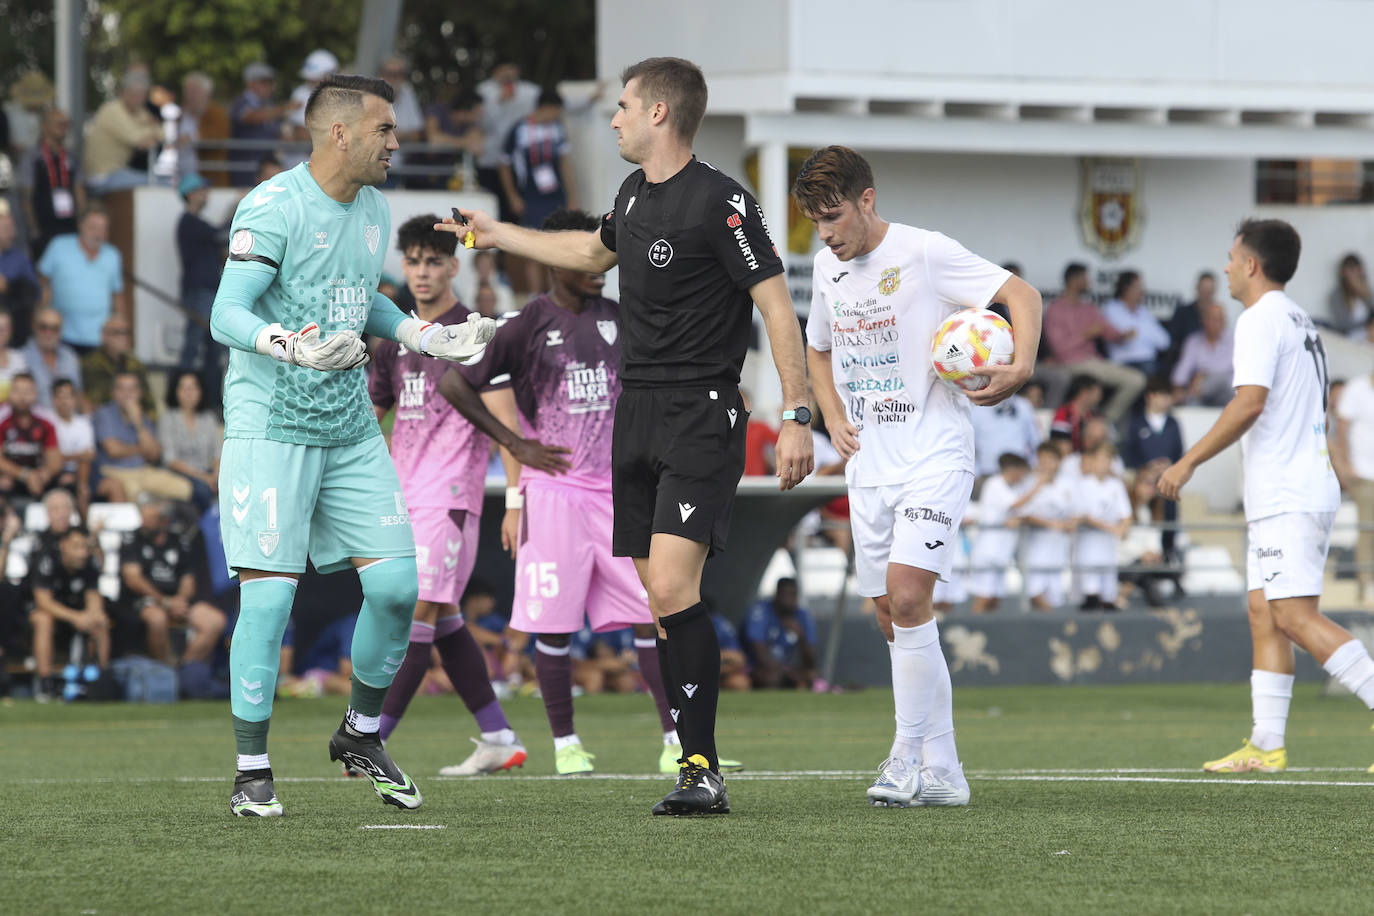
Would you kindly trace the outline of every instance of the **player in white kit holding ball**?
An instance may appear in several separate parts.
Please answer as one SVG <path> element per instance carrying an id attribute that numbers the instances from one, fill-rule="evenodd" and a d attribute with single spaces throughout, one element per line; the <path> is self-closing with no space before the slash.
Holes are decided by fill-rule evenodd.
<path id="1" fill-rule="evenodd" d="M 815 224 L 825 248 L 815 256 L 812 306 L 807 331 L 815 394 L 836 448 L 845 457 L 860 594 L 874 599 L 891 654 L 897 733 L 890 753 L 866 795 L 878 806 L 965 805 L 970 798 L 954 742 L 951 683 L 932 610 L 933 585 L 948 573 L 954 542 L 971 493 L 974 469 L 970 404 L 997 404 L 1022 387 L 1033 371 L 1040 333 L 1041 297 L 1031 286 L 939 233 L 885 221 L 877 214 L 871 166 L 851 148 L 832 146 L 816 151 L 803 165 L 792 192 L 802 213 Z M 1016 336 L 1013 364 L 976 370 L 989 379 L 986 388 L 965 394 L 939 381 L 930 362 L 931 340 L 939 325 L 958 309 L 984 307 L 994 300 L 1007 304 Z"/>

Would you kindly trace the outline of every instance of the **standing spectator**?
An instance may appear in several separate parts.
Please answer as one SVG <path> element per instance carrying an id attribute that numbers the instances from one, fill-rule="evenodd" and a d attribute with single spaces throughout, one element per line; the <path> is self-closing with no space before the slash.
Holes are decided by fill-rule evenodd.
<path id="1" fill-rule="evenodd" d="M 1349 491 L 1356 505 L 1359 525 L 1363 526 L 1358 535 L 1356 557 L 1361 594 L 1360 601 L 1366 607 L 1374 607 L 1374 531 L 1367 526 L 1374 525 L 1374 374 L 1366 373 L 1349 380 L 1336 403 L 1336 437 L 1337 449 L 1349 464 Z"/>
<path id="2" fill-rule="evenodd" d="M 520 79 L 520 67 L 512 62 L 503 62 L 494 67 L 490 78 L 477 85 L 477 92 L 483 104 L 481 127 L 484 139 L 484 149 L 478 160 L 477 178 L 479 185 L 494 194 L 498 200 L 500 221 L 513 221 L 517 219 L 506 194 L 500 175 L 505 140 L 514 126 L 534 111 L 540 96 L 540 89 L 536 84 Z"/>
<path id="3" fill-rule="evenodd" d="M 308 143 L 310 136 L 305 124 L 304 109 L 313 90 L 327 77 L 337 72 L 339 64 L 336 56 L 326 49 L 316 49 L 307 56 L 298 75 L 305 81 L 296 87 L 290 95 L 290 102 L 295 106 L 286 117 L 286 126 L 287 138 L 294 143 Z M 289 156 L 292 166 L 306 160 L 307 156 L 294 150 Z"/>
<path id="4" fill-rule="evenodd" d="M 214 166 L 210 171 L 209 184 L 218 187 L 228 187 L 230 174 L 223 168 L 229 156 L 226 149 L 200 149 L 198 144 L 228 140 L 230 135 L 230 124 L 228 111 L 213 99 L 214 81 L 202 71 L 191 71 L 182 80 L 181 115 L 178 130 L 179 158 L 178 171 L 181 176 L 203 173 L 202 163 Z"/>
<path id="5" fill-rule="evenodd" d="M 27 371 L 27 364 L 24 355 L 21 351 L 10 346 L 13 321 L 9 312 L 0 308 L 0 402 L 8 397 L 9 388 L 15 375 Z"/>
<path id="6" fill-rule="evenodd" d="M 798 582 L 792 578 L 780 578 L 776 585 L 774 598 L 758 600 L 749 610 L 744 627 L 746 650 L 751 657 L 753 685 L 762 688 L 780 688 L 811 689 L 816 677 L 815 629 L 808 610 L 799 606 Z"/>
<path id="7" fill-rule="evenodd" d="M 146 367 L 132 352 L 131 325 L 126 318 L 116 315 L 108 319 L 101 328 L 100 346 L 83 357 L 81 374 L 85 396 L 93 409 L 109 403 L 112 397 L 115 378 L 121 373 L 129 373 L 138 377 L 141 393 L 140 400 L 144 413 L 155 418 L 157 414 Z"/>
<path id="8" fill-rule="evenodd" d="M 35 69 L 26 72 L 10 87 L 10 102 L 4 106 L 4 117 L 8 124 L 8 151 L 20 158 L 38 142 L 42 113 L 53 103 L 55 96 L 55 87 L 45 74 Z"/>
<path id="9" fill-rule="evenodd" d="M 40 407 L 51 408 L 53 391 L 56 380 L 65 378 L 71 380 L 80 393 L 82 384 L 80 360 L 75 350 L 61 342 L 63 323 L 62 315 L 54 308 L 42 307 L 34 315 L 33 330 L 29 341 L 22 352 L 26 370 L 33 376 L 37 389 L 37 402 Z"/>
<path id="10" fill-rule="evenodd" d="M 109 620 L 98 588 L 99 568 L 91 552 L 89 533 L 82 526 L 71 526 L 59 540 L 57 553 L 39 556 L 32 578 L 34 606 L 29 618 L 33 631 L 33 648 L 38 686 L 34 696 L 40 702 L 46 702 L 58 693 L 53 670 L 55 650 L 65 652 L 78 632 L 87 638 L 86 661 L 93 656 L 102 670 L 108 668 L 110 656 Z"/>
<path id="11" fill-rule="evenodd" d="M 1144 477 L 1155 477 L 1166 468 L 1182 458 L 1184 447 L 1180 424 L 1171 413 L 1174 397 L 1169 381 L 1161 377 L 1154 377 L 1147 387 L 1143 409 L 1131 417 L 1121 452 L 1125 468 L 1136 472 L 1137 482 Z M 1148 506 L 1151 519 L 1172 524 L 1178 520 L 1178 502 L 1164 499 L 1151 491 Z M 1171 526 L 1162 532 L 1160 543 L 1163 557 L 1171 561 L 1175 556 L 1176 531 Z M 1147 488 L 1133 484 L 1131 491 L 1144 494 Z"/>
<path id="12" fill-rule="evenodd" d="M 540 95 L 536 109 L 513 127 L 505 139 L 500 170 L 501 182 L 511 210 L 521 225 L 538 228 L 551 213 L 561 209 L 576 207 L 568 137 L 562 121 L 563 102 L 556 90 L 547 88 Z M 524 284 L 519 284 L 524 291 L 541 291 L 548 283 L 545 266 L 531 260 L 524 260 Z"/>
<path id="13" fill-rule="evenodd" d="M 1035 610 L 1045 612 L 1059 607 L 1064 601 L 1062 572 L 1070 563 L 1070 532 L 1076 528 L 1074 517 L 1074 495 L 1059 476 L 1061 458 L 1058 449 L 1048 441 L 1037 448 L 1037 466 L 1031 484 L 1012 506 L 1025 532 L 1022 546 L 1025 592 Z"/>
<path id="14" fill-rule="evenodd" d="M 158 438 L 163 450 L 163 460 L 166 468 L 186 478 L 192 486 L 192 500 L 198 510 L 203 512 L 209 508 L 218 492 L 218 474 L 223 437 L 216 413 L 206 408 L 203 387 L 197 374 L 188 370 L 175 373 L 167 392 L 166 410 L 158 420 Z"/>
<path id="15" fill-rule="evenodd" d="M 31 251 L 35 258 L 41 257 L 50 241 L 57 236 L 77 232 L 77 214 L 86 210 L 86 194 L 79 167 L 67 148 L 67 137 L 71 120 L 65 111 L 53 107 L 43 114 L 40 140 L 27 154 L 21 164 L 16 178 L 24 204 Z"/>
<path id="16" fill-rule="evenodd" d="M 103 210 L 93 206 L 81 215 L 76 235 L 59 235 L 48 246 L 38 265 L 42 290 L 41 306 L 51 306 L 64 316 L 63 341 L 82 354 L 88 353 L 99 344 L 101 326 L 112 313 L 131 319 L 124 291 L 123 266 L 120 251 L 108 242 L 109 219 Z"/>
<path id="17" fill-rule="evenodd" d="M 0 201 L 0 309 L 4 309 L 19 322 L 19 326 L 27 330 L 34 305 L 40 299 L 41 291 L 39 280 L 27 248 L 19 242 L 15 220 L 6 203 Z M 7 345 L 10 338 L 6 338 L 0 345 Z"/>
<path id="18" fill-rule="evenodd" d="M 415 92 L 409 80 L 408 62 L 402 57 L 391 57 L 382 61 L 377 74 L 390 85 L 394 91 L 395 135 L 403 150 L 394 150 L 391 155 L 392 166 L 386 186 L 396 186 L 399 182 L 411 187 L 411 179 L 399 177 L 399 171 L 405 164 L 404 145 L 423 141 L 426 127 L 425 119 Z"/>
<path id="19" fill-rule="evenodd" d="M 469 179 L 475 179 L 475 171 L 469 171 L 472 167 L 472 159 L 481 155 L 485 145 L 485 138 L 481 128 L 482 104 L 480 97 L 472 90 L 453 92 L 450 100 L 425 107 L 425 139 L 429 145 L 441 148 L 445 151 L 425 154 L 422 161 L 432 165 L 451 164 L 456 158 L 461 160 L 458 174 L 466 174 Z M 441 176 L 431 176 L 425 186 L 456 188 Z M 474 190 L 468 186 L 463 190 Z"/>
<path id="20" fill-rule="evenodd" d="M 1102 307 L 1102 316 L 1119 332 L 1120 338 L 1107 344 L 1108 357 L 1112 362 L 1139 370 L 1148 377 L 1158 370 L 1161 355 L 1169 349 L 1170 341 L 1168 333 L 1144 304 L 1145 289 L 1141 275 L 1136 271 L 1127 270 L 1118 275 L 1113 299 Z"/>
<path id="21" fill-rule="evenodd" d="M 1361 258 L 1356 253 L 1348 253 L 1341 260 L 1338 272 L 1338 282 L 1328 299 L 1328 310 L 1325 323 L 1339 333 L 1355 339 L 1365 339 L 1365 327 L 1374 315 L 1374 301 Z"/>
<path id="22" fill-rule="evenodd" d="M 1127 334 L 1117 330 L 1103 315 L 1090 297 L 1087 268 L 1081 264 L 1070 264 L 1065 272 L 1065 288 L 1063 294 L 1046 308 L 1044 318 L 1044 339 L 1058 367 L 1065 372 L 1090 376 L 1115 390 L 1103 413 L 1114 422 L 1122 417 L 1144 388 L 1147 376 L 1138 370 L 1103 359 L 1098 350 L 1099 341 L 1110 345 L 1127 339 Z M 1057 392 L 1052 390 L 1046 393 L 1051 404 L 1058 403 Z M 1046 377 L 1047 384 L 1054 381 Z"/>
<path id="23" fill-rule="evenodd" d="M 265 63 L 257 62 L 245 67 L 243 73 L 245 91 L 230 107 L 231 134 L 234 140 L 259 141 L 263 146 L 251 149 L 234 149 L 229 159 L 234 166 L 233 185 L 247 187 L 252 185 L 252 164 L 260 161 L 270 150 L 265 147 L 282 139 L 284 117 L 304 106 L 293 99 L 283 103 L 272 103 L 272 95 L 275 84 L 275 71 Z"/>
<path id="24" fill-rule="evenodd" d="M 971 549 L 969 590 L 973 596 L 972 612 L 989 613 L 997 610 L 1000 600 L 1006 593 L 1006 572 L 1013 562 L 1016 551 L 1020 518 L 1013 514 L 1013 508 L 1021 497 L 1021 491 L 1029 472 L 1029 464 L 1021 455 L 1007 453 L 998 457 L 999 474 L 988 478 L 981 489 L 978 506 L 978 532 Z"/>
<path id="25" fill-rule="evenodd" d="M 1051 423 L 1050 438 L 1068 440 L 1072 452 L 1082 451 L 1083 446 L 1083 424 L 1096 416 L 1096 408 L 1101 402 L 1103 391 L 1101 383 L 1090 375 L 1078 375 L 1072 380 L 1066 402 L 1056 410 Z"/>
<path id="26" fill-rule="evenodd" d="M 971 413 L 974 439 L 975 473 L 981 479 L 999 471 L 998 459 L 1004 454 L 1016 454 L 1034 467 L 1041 436 L 1031 403 L 1019 394 L 993 406 L 974 406 Z"/>
<path id="27" fill-rule="evenodd" d="M 204 601 L 195 601 L 196 585 L 191 545 L 170 533 L 169 506 L 155 496 L 140 499 L 141 527 L 125 535 L 120 551 L 121 604 L 131 617 L 135 612 L 146 629 L 148 656 L 156 660 L 180 666 L 196 663 L 208 664 L 227 623 L 225 612 Z M 169 633 L 171 626 L 188 626 L 188 639 L 180 660 L 173 657 Z"/>
<path id="28" fill-rule="evenodd" d="M 178 366 L 203 372 L 207 378 L 219 375 L 222 347 L 212 340 L 209 328 L 209 320 L 223 267 L 228 239 L 228 226 L 214 226 L 202 217 L 208 198 L 208 186 L 204 178 L 197 174 L 187 174 L 180 179 L 178 190 L 187 205 L 176 226 L 176 241 L 182 269 L 181 296 L 183 304 L 193 317 L 188 320 Z"/>
<path id="29" fill-rule="evenodd" d="M 146 184 L 148 180 L 147 170 L 133 168 L 132 163 L 135 154 L 156 148 L 162 137 L 161 123 L 147 107 L 150 82 L 145 72 L 131 68 L 120 81 L 118 96 L 104 103 L 97 111 L 87 132 L 84 148 L 84 169 L 87 183 L 94 193 L 102 194 Z"/>
<path id="30" fill-rule="evenodd" d="M 1077 589 L 1082 598 L 1081 610 L 1115 610 L 1118 591 L 1118 571 L 1117 546 L 1130 529 L 1132 514 L 1129 495 L 1123 482 L 1111 472 L 1116 448 L 1104 441 L 1082 455 L 1082 474 L 1075 485 L 1074 505 L 1078 507 L 1077 530 L 1074 552 Z"/>
<path id="31" fill-rule="evenodd" d="M 1172 373 L 1175 400 L 1180 403 L 1223 408 L 1232 398 L 1232 363 L 1234 344 L 1226 325 L 1226 312 L 1218 302 L 1203 306 L 1201 329 L 1192 333 L 1183 343 L 1181 353 Z"/>
<path id="32" fill-rule="evenodd" d="M 191 497 L 191 484 L 187 479 L 169 470 L 156 466 L 161 457 L 161 450 L 152 422 L 141 408 L 139 376 L 124 371 L 115 376 L 112 401 L 95 410 L 93 418 L 97 441 L 97 474 L 102 477 L 96 492 L 110 501 L 123 502 L 146 492 L 186 503 Z"/>
<path id="33" fill-rule="evenodd" d="M 13 377 L 7 401 L 9 413 L 0 423 L 0 494 L 13 504 L 17 500 L 31 500 L 40 497 L 59 474 L 62 464 L 54 426 L 33 413 L 37 392 L 32 376 L 25 372 Z"/>
<path id="34" fill-rule="evenodd" d="M 1217 304 L 1215 299 L 1216 285 L 1215 275 L 1209 271 L 1203 271 L 1197 278 L 1195 290 L 1196 297 L 1193 302 L 1177 304 L 1167 326 L 1171 344 L 1166 360 L 1168 369 L 1172 372 L 1181 354 L 1182 346 L 1189 336 L 1203 327 L 1202 314 L 1208 305 Z"/>
<path id="35" fill-rule="evenodd" d="M 78 400 L 74 384 L 70 379 L 60 378 L 54 382 L 52 397 L 52 413 L 48 418 L 54 427 L 62 463 L 55 485 L 75 493 L 82 517 L 84 517 L 90 501 L 90 478 L 95 456 L 94 428 L 89 416 L 77 412 Z"/>

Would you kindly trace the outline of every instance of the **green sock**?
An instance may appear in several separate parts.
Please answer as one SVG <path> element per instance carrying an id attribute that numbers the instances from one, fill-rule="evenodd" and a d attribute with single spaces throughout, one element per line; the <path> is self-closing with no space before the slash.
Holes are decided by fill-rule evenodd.
<path id="1" fill-rule="evenodd" d="M 364 683 L 354 674 L 351 679 L 351 685 L 350 708 L 360 715 L 372 717 L 376 717 L 381 715 L 383 703 L 388 687 L 373 687 Z"/>
<path id="2" fill-rule="evenodd" d="M 271 719 L 266 719 L 259 722 L 249 721 L 233 716 L 233 727 L 235 735 L 236 753 L 242 755 L 262 755 L 267 753 L 267 736 Z"/>

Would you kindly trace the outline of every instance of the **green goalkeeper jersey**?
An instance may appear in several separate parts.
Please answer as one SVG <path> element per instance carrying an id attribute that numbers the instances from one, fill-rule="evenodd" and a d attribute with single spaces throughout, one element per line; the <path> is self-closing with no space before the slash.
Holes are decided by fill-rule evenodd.
<path id="1" fill-rule="evenodd" d="M 254 317 L 294 332 L 316 323 L 325 337 L 346 329 L 362 335 L 377 290 L 390 233 L 390 212 L 382 193 L 364 185 L 351 203 L 343 204 L 326 195 L 303 163 L 255 187 L 240 202 L 233 220 L 225 281 L 236 271 L 270 272 L 270 284 L 251 306 Z M 326 372 L 289 364 L 249 350 L 232 349 L 224 394 L 226 438 L 263 438 L 300 445 L 329 446 L 353 444 L 379 434 L 363 366 L 346 371 Z"/>

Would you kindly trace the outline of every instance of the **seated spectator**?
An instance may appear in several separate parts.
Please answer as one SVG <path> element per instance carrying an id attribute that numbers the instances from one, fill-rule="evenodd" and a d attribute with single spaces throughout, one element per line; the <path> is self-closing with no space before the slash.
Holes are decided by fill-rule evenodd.
<path id="1" fill-rule="evenodd" d="M 99 569 L 90 551 L 88 532 L 83 527 L 73 526 L 60 538 L 58 553 L 39 556 L 32 575 L 34 606 L 30 616 L 37 683 L 35 698 L 40 702 L 46 702 L 58 694 L 58 688 L 53 674 L 55 652 L 66 654 L 74 636 L 80 633 L 86 637 L 85 659 L 88 663 L 93 657 L 102 670 L 108 668 L 110 657 L 110 622 L 98 589 Z"/>
<path id="2" fill-rule="evenodd" d="M 282 668 L 277 687 L 279 694 L 292 697 L 344 696 L 350 694 L 352 673 L 351 646 L 358 615 L 354 613 L 335 620 L 324 628 L 304 653 L 297 668 L 301 673 L 293 674 L 290 664 Z"/>
<path id="3" fill-rule="evenodd" d="M 1169 334 L 1144 304 L 1145 288 L 1140 274 L 1135 271 L 1124 271 L 1117 277 L 1114 298 L 1102 307 L 1103 317 L 1120 333 L 1120 339 L 1107 343 L 1107 355 L 1112 362 L 1133 368 L 1149 376 L 1158 371 L 1161 357 L 1170 347 Z"/>
<path id="4" fill-rule="evenodd" d="M 1182 347 L 1189 336 L 1202 329 L 1202 312 L 1212 304 L 1221 305 L 1215 301 L 1216 283 L 1215 275 L 1209 271 L 1204 271 L 1198 275 L 1195 289 L 1196 299 L 1191 302 L 1178 304 L 1166 327 L 1172 344 L 1166 358 L 1167 368 L 1171 374 L 1181 355 Z"/>
<path id="5" fill-rule="evenodd" d="M 1144 372 L 1103 359 L 1097 345 L 1119 343 L 1128 337 L 1108 322 L 1091 298 L 1087 269 L 1083 264 L 1070 264 L 1065 271 L 1065 292 L 1044 311 L 1044 339 L 1049 351 L 1046 355 L 1053 358 L 1051 365 L 1062 373 L 1087 375 L 1114 389 L 1114 393 L 1103 413 L 1114 422 L 1122 417 L 1144 388 L 1146 377 Z M 1037 373 L 1047 385 L 1058 385 L 1055 377 L 1041 373 L 1037 366 Z M 1056 390 L 1047 390 L 1047 397 L 1051 404 L 1059 403 Z"/>
<path id="6" fill-rule="evenodd" d="M 1217 407 L 1224 407 L 1233 397 L 1232 375 L 1233 339 L 1226 327 L 1225 309 L 1219 304 L 1211 303 L 1202 308 L 1202 329 L 1193 333 L 1184 341 L 1180 357 L 1172 373 L 1175 400 L 1179 403 Z"/>
<path id="7" fill-rule="evenodd" d="M 45 554 L 57 555 L 60 539 L 72 528 L 82 524 L 81 516 L 70 491 L 58 486 L 45 494 L 42 500 L 47 518 L 47 528 L 37 532 L 33 552 L 33 558 Z M 98 565 L 103 561 L 103 554 L 99 553 L 98 540 L 95 532 L 90 532 L 89 545 Z"/>
<path id="8" fill-rule="evenodd" d="M 55 485 L 77 494 L 77 501 L 83 516 L 90 503 L 90 479 L 95 456 L 95 443 L 94 428 L 90 417 L 76 412 L 78 405 L 75 388 L 70 379 L 61 378 L 53 384 L 53 409 L 48 418 L 54 427 L 62 463 Z"/>
<path id="9" fill-rule="evenodd" d="M 999 473 L 988 478 L 984 483 L 979 496 L 978 532 L 970 549 L 969 562 L 970 573 L 968 590 L 973 595 L 972 612 L 989 613 L 996 611 L 1007 590 L 1006 573 L 1014 561 L 1018 540 L 1018 530 L 1021 520 L 1013 511 L 1021 498 L 1023 486 L 1030 471 L 1028 462 L 1019 455 L 1008 453 L 998 457 Z"/>
<path id="10" fill-rule="evenodd" d="M 152 421 L 144 414 L 140 401 L 141 390 L 138 375 L 123 371 L 115 376 L 112 402 L 95 410 L 93 418 L 97 441 L 97 474 L 100 478 L 96 493 L 109 501 L 121 502 L 135 499 L 143 492 L 183 502 L 190 501 L 192 487 L 187 478 L 157 465 L 161 457 L 161 450 Z"/>
<path id="11" fill-rule="evenodd" d="M 752 667 L 752 678 L 755 687 L 811 689 L 816 676 L 815 630 L 809 612 L 799 606 L 798 584 L 794 578 L 780 578 L 777 583 L 774 598 L 758 600 L 749 610 L 744 627 L 746 645 Z"/>
<path id="12" fill-rule="evenodd" d="M 261 61 L 245 66 L 242 76 L 246 90 L 230 106 L 231 135 L 233 139 L 258 141 L 262 146 L 256 149 L 233 150 L 230 154 L 231 164 L 237 164 L 232 173 L 234 186 L 249 187 L 254 185 L 251 163 L 259 162 L 270 145 L 282 139 L 284 118 L 290 113 L 304 107 L 295 99 L 282 103 L 273 103 L 272 97 L 276 81 L 274 69 Z"/>
<path id="13" fill-rule="evenodd" d="M 81 215 L 76 235 L 59 235 L 49 244 L 38 264 L 42 293 L 41 305 L 54 307 L 64 318 L 62 341 L 84 355 L 100 344 L 100 328 L 113 313 L 129 319 L 130 314 L 124 293 L 122 259 L 118 249 L 108 242 L 109 220 L 103 210 L 91 208 Z"/>
<path id="14" fill-rule="evenodd" d="M 1082 598 L 1081 610 L 1117 610 L 1118 584 L 1117 546 L 1131 528 L 1131 505 L 1125 484 L 1111 472 L 1116 449 L 1108 442 L 1103 442 L 1082 454 L 1082 474 L 1075 485 L 1075 505 L 1077 509 L 1077 533 L 1073 552 L 1078 593 Z"/>
<path id="15" fill-rule="evenodd" d="M 41 295 L 41 285 L 28 250 L 18 238 L 14 216 L 4 201 L 0 198 L 0 308 L 17 318 L 21 327 L 27 330 L 32 312 Z M 8 335 L 0 344 L 0 348 L 8 346 L 9 340 Z M 0 362 L 0 375 L 6 370 L 4 364 Z"/>
<path id="16" fill-rule="evenodd" d="M 27 365 L 22 351 L 9 347 L 13 326 L 10 312 L 0 309 L 0 400 L 6 399 L 13 377 L 18 373 L 27 371 Z"/>
<path id="17" fill-rule="evenodd" d="M 209 75 L 201 71 L 193 71 L 182 77 L 181 112 L 177 135 L 178 151 L 178 175 L 200 174 L 204 162 L 209 176 L 209 184 L 218 187 L 228 187 L 229 175 L 225 168 L 227 149 L 199 149 L 201 143 L 213 143 L 229 139 L 230 131 L 229 115 L 226 109 L 214 100 L 214 81 Z"/>
<path id="18" fill-rule="evenodd" d="M 710 616 L 717 635 L 721 656 L 721 687 L 728 690 L 747 691 L 752 688 L 748 662 L 735 627 L 727 618 L 713 610 Z"/>
<path id="19" fill-rule="evenodd" d="M 84 167 L 88 185 L 94 194 L 103 194 L 149 183 L 147 171 L 132 167 L 135 155 L 156 148 L 161 140 L 161 124 L 147 106 L 150 82 L 145 71 L 130 69 L 120 81 L 118 96 L 102 104 L 96 112 L 87 131 L 84 147 Z"/>
<path id="20" fill-rule="evenodd" d="M 205 408 L 203 387 L 197 374 L 189 370 L 183 370 L 175 374 L 167 392 L 167 409 L 158 420 L 158 438 L 163 450 L 163 463 L 166 468 L 186 478 L 192 487 L 192 501 L 201 513 L 209 508 L 218 492 L 218 474 L 223 435 L 216 412 Z"/>
<path id="21" fill-rule="evenodd" d="M 636 654 L 633 643 L 633 628 L 595 634 L 585 625 L 582 630 L 574 634 L 569 644 L 572 668 L 573 683 L 587 694 L 612 693 L 633 693 L 638 691 L 641 683 L 636 670 Z"/>
<path id="22" fill-rule="evenodd" d="M 1081 375 L 1075 377 L 1070 384 L 1067 401 L 1056 410 L 1052 420 L 1049 438 L 1053 440 L 1063 440 L 1069 443 L 1070 451 L 1082 451 L 1082 426 L 1088 420 L 1096 416 L 1095 410 L 1102 400 L 1103 391 L 1101 383 L 1091 376 Z"/>
<path id="23" fill-rule="evenodd" d="M 226 626 L 226 617 L 223 611 L 204 601 L 195 601 L 196 585 L 192 550 L 184 540 L 173 535 L 169 528 L 169 506 L 156 496 L 140 499 L 141 527 L 125 535 L 120 552 L 121 603 L 130 614 L 137 614 L 146 629 L 147 654 L 152 659 L 180 667 L 192 663 L 208 664 Z M 171 626 L 188 626 L 187 642 L 180 660 L 174 658 L 168 633 Z"/>
<path id="24" fill-rule="evenodd" d="M 21 372 L 13 378 L 7 402 L 10 413 L 0 422 L 0 494 L 13 504 L 24 504 L 41 496 L 57 478 L 61 469 L 62 461 L 53 424 L 32 412 L 36 402 L 36 388 L 32 376 Z"/>
<path id="25" fill-rule="evenodd" d="M 1016 454 L 1034 466 L 1036 449 L 1042 439 L 1031 402 L 1018 394 L 994 406 L 973 406 L 971 414 L 974 438 L 975 474 L 982 479 L 999 471 L 998 458 L 1003 454 Z"/>
<path id="26" fill-rule="evenodd" d="M 539 229 L 549 215 L 560 209 L 576 209 L 577 205 L 568 135 L 562 121 L 563 101 L 556 89 L 547 88 L 540 93 L 535 110 L 515 125 L 504 139 L 500 175 L 506 198 L 519 224 Z M 524 259 L 524 282 L 519 287 L 526 292 L 542 291 L 548 284 L 545 266 L 531 259 Z"/>
<path id="27" fill-rule="evenodd" d="M 1153 378 L 1147 388 L 1145 403 L 1142 409 L 1131 418 L 1121 452 L 1124 467 L 1135 472 L 1137 481 L 1143 476 L 1157 477 L 1167 467 L 1180 460 L 1184 452 L 1181 427 L 1171 412 L 1174 402 L 1171 386 L 1165 378 Z M 1178 502 L 1165 500 L 1157 494 L 1132 484 L 1133 493 L 1149 493 L 1145 507 L 1153 520 L 1174 523 L 1178 517 Z M 1176 531 L 1170 528 L 1162 533 L 1160 544 L 1163 557 L 1172 560 L 1175 556 Z"/>
<path id="28" fill-rule="evenodd" d="M 1365 326 L 1374 316 L 1374 300 L 1362 261 L 1356 253 L 1349 253 L 1342 258 L 1338 272 L 1338 282 L 1328 299 L 1328 306 L 1324 324 L 1341 334 L 1356 339 L 1363 339 L 1365 335 Z"/>
<path id="29" fill-rule="evenodd" d="M 40 407 L 51 408 L 54 383 L 59 377 L 71 380 L 80 395 L 82 386 L 80 360 L 75 350 L 61 342 L 63 319 L 60 313 L 48 306 L 35 312 L 33 323 L 33 332 L 28 343 L 22 351 L 26 371 L 32 375 L 37 389 L 37 403 Z"/>
<path id="30" fill-rule="evenodd" d="M 153 397 L 146 367 L 132 352 L 131 323 L 121 315 L 113 315 L 102 325 L 99 347 L 82 358 L 82 377 L 84 394 L 93 410 L 110 402 L 115 378 L 119 373 L 134 374 L 138 379 L 141 392 L 140 403 L 145 414 L 155 419 L 158 411 Z"/>

